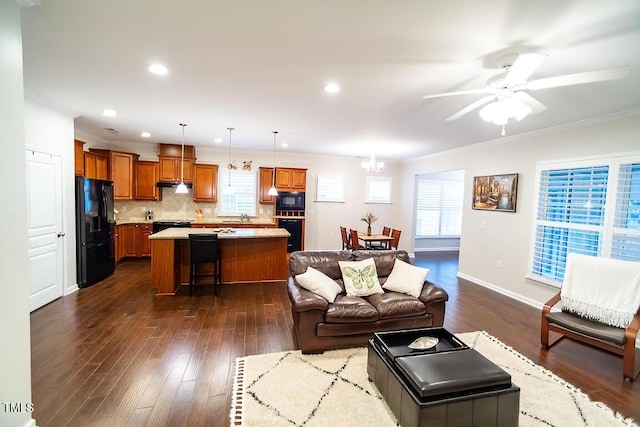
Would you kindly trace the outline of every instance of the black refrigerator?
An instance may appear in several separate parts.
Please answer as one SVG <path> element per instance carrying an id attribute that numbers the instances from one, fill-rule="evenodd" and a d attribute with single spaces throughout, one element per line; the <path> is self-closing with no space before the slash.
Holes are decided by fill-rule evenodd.
<path id="1" fill-rule="evenodd" d="M 98 180 L 80 177 L 76 177 L 75 186 L 76 208 L 76 230 L 77 282 L 79 287 L 84 288 L 96 283 L 108 277 L 115 271 L 115 252 L 114 237 L 115 229 L 113 187 L 113 181 Z"/>

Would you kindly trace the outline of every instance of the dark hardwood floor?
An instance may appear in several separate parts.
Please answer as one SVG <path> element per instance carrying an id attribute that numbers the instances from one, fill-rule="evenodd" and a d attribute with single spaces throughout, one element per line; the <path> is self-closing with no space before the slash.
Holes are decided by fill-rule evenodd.
<path id="1" fill-rule="evenodd" d="M 290 308 L 284 284 L 224 285 L 218 297 L 214 297 L 210 289 L 198 289 L 195 297 L 188 297 L 185 290 L 177 296 L 155 297 L 150 288 L 150 266 L 148 261 L 128 261 L 119 265 L 113 276 L 96 285 L 55 301 L 31 314 L 33 416 L 40 427 L 69 426 L 228 426 L 235 357 L 295 349 L 292 338 Z M 591 396 L 627 416 L 640 420 L 640 379 L 633 383 L 623 381 L 621 357 L 566 340 L 547 352 L 539 344 L 539 311 L 535 309 L 477 285 L 457 279 L 457 253 L 426 253 L 417 255 L 416 263 L 430 268 L 429 279 L 445 288 L 450 294 L 444 326 L 453 332 L 485 330 L 534 361 L 548 368 Z"/>

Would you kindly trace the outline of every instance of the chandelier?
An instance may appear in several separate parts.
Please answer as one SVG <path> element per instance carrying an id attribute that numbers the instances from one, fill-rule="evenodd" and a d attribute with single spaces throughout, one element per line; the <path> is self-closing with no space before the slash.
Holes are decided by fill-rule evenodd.
<path id="1" fill-rule="evenodd" d="M 383 169 L 384 165 L 384 162 L 380 162 L 376 160 L 375 155 L 376 154 L 371 154 L 371 155 L 368 161 L 365 161 L 361 162 L 361 166 L 364 171 L 371 173 L 375 172 L 379 172 Z"/>

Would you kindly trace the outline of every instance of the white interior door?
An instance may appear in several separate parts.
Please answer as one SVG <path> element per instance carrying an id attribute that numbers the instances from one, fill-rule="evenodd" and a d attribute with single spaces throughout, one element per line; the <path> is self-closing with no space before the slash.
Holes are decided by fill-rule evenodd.
<path id="1" fill-rule="evenodd" d="M 57 155 L 35 151 L 27 149 L 26 154 L 27 197 L 28 243 L 31 286 L 30 299 L 30 307 L 32 311 L 54 300 L 63 295 L 64 273 L 63 267 L 64 263 L 63 246 L 65 233 L 63 229 L 62 212 L 62 158 Z"/>

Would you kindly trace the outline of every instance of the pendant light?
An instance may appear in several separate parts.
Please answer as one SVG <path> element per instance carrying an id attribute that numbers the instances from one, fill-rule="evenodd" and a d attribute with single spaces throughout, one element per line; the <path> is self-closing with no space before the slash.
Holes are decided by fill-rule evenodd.
<path id="1" fill-rule="evenodd" d="M 231 158 L 231 134 L 234 129 L 235 128 L 230 127 L 226 129 L 230 130 L 229 131 L 229 140 L 228 161 L 228 166 L 227 164 L 228 172 L 228 184 L 225 188 L 223 192 L 223 194 L 230 195 L 234 194 L 234 189 L 231 185 L 231 170 L 233 166 L 232 167 Z"/>
<path id="2" fill-rule="evenodd" d="M 177 186 L 176 190 L 176 194 L 187 194 L 188 190 L 185 184 L 184 183 L 184 128 L 188 125 L 183 123 L 182 123 L 178 124 L 182 127 L 182 137 L 181 160 L 181 181 L 179 185 Z"/>
<path id="3" fill-rule="evenodd" d="M 276 136 L 278 132 L 279 131 L 273 131 L 274 136 L 273 147 L 273 166 L 272 181 L 272 185 L 267 194 L 270 196 L 278 196 L 278 192 L 275 186 L 275 162 L 276 140 Z"/>

